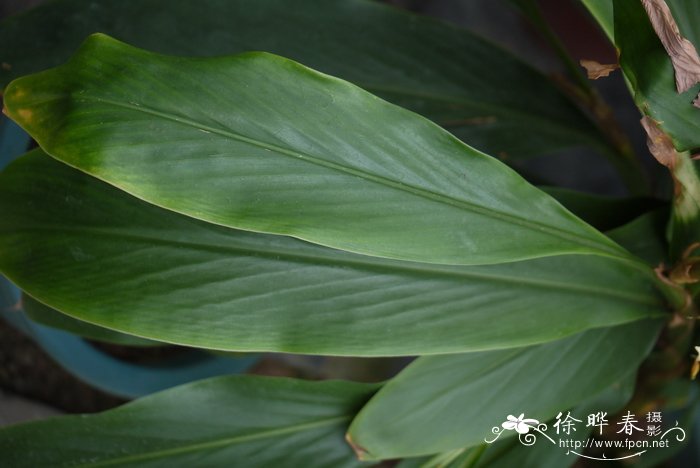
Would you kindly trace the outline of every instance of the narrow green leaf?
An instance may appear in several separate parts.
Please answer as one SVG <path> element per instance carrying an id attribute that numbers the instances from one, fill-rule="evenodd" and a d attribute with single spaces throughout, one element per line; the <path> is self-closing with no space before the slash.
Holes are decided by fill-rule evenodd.
<path id="1" fill-rule="evenodd" d="M 217 56 L 250 51 L 265 51 L 288 57 L 313 68 L 347 80 L 390 101 L 420 113 L 446 128 L 480 150 L 512 160 L 553 152 L 561 148 L 585 145 L 601 149 L 606 145 L 605 140 L 586 117 L 548 78 L 511 54 L 472 34 L 436 20 L 415 15 L 375 2 L 354 0 L 140 0 L 60 0 L 49 2 L 27 13 L 0 23 L 0 63 L 0 88 L 4 88 L 12 79 L 64 63 L 90 33 L 102 32 L 142 48 L 172 55 Z"/>
<path id="2" fill-rule="evenodd" d="M 151 203 L 205 221 L 246 230 L 294 236 L 317 244 L 375 256 L 433 263 L 467 265 L 497 263 L 569 253 L 597 254 L 633 261 L 626 251 L 574 216 L 501 163 L 469 147 L 424 118 L 387 103 L 346 82 L 316 72 L 281 57 L 260 53 L 209 59 L 171 58 L 136 49 L 103 35 L 93 35 L 67 65 L 11 82 L 4 96 L 7 113 L 38 141 L 47 153 Z M 497 234 L 508 232 L 508 240 Z"/>
<path id="3" fill-rule="evenodd" d="M 640 1 L 614 0 L 615 42 L 620 54 L 620 64 L 634 96 L 635 102 L 642 112 L 652 117 L 673 138 L 676 148 L 680 151 L 691 151 L 700 148 L 700 109 L 693 106 L 692 102 L 700 91 L 700 83 L 680 95 L 676 89 L 674 71 L 669 57 L 653 29 Z M 682 32 L 700 51 L 700 3 L 696 0 L 667 0 Z"/>
<path id="4" fill-rule="evenodd" d="M 43 304 L 26 294 L 23 294 L 22 299 L 23 310 L 33 321 L 44 325 L 65 331 L 86 338 L 99 341 L 129 346 L 158 346 L 160 343 L 134 336 L 118 332 L 76 319 L 62 313 Z"/>
<path id="5" fill-rule="evenodd" d="M 168 466 L 233 466 L 260 467 L 281 466 L 318 467 L 353 467 L 361 465 L 343 439 L 343 431 L 355 413 L 376 389 L 376 385 L 336 381 L 312 382 L 298 380 L 251 376 L 231 376 L 204 380 L 165 391 L 97 415 L 67 416 L 0 429 L 0 450 L 4 466 L 33 468 L 41 466 L 62 467 L 134 466 L 143 467 Z"/>
<path id="6" fill-rule="evenodd" d="M 586 332 L 555 342 L 528 348 L 419 358 L 383 387 L 360 412 L 350 427 L 349 436 L 358 451 L 368 460 L 422 455 L 481 444 L 491 433 L 491 428 L 500 425 L 508 415 L 525 413 L 526 417 L 544 421 L 556 416 L 558 412 L 572 407 L 604 389 L 637 367 L 652 348 L 662 324 L 658 321 L 645 321 L 627 325 Z"/>
<path id="7" fill-rule="evenodd" d="M 433 354 L 519 346 L 553 340 L 584 330 L 629 322 L 664 313 L 664 303 L 655 290 L 652 271 L 644 272 L 606 258 L 590 256 L 554 257 L 509 264 L 473 267 L 459 267 L 395 261 L 346 253 L 288 238 L 239 231 L 208 224 L 155 207 L 58 162 L 37 150 L 17 160 L 0 175 L 0 270 L 31 295 L 62 312 L 97 325 L 153 339 L 185 345 L 235 351 L 279 351 L 320 354 L 369 355 Z"/>

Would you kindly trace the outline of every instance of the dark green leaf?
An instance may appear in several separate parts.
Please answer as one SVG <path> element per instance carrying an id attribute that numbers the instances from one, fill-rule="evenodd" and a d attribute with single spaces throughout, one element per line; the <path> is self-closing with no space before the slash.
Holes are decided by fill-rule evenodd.
<path id="1" fill-rule="evenodd" d="M 252 51 L 266 51 L 294 59 L 308 66 L 352 82 L 392 102 L 421 113 L 481 150 L 513 159 L 548 153 L 564 147 L 587 145 L 602 148 L 605 141 L 590 122 L 547 78 L 505 51 L 467 32 L 435 20 L 414 15 L 373 2 L 352 0 L 148 0 L 61 0 L 50 2 L 23 15 L 4 21 L 0 26 L 0 86 L 4 88 L 11 79 L 63 63 L 90 33 L 103 32 L 143 48 L 172 55 L 213 56 Z"/>
<path id="2" fill-rule="evenodd" d="M 152 206 L 50 158 L 37 150 L 18 160 L 0 174 L 0 270 L 31 295 L 62 312 L 105 327 L 158 340 L 192 346 L 237 351 L 281 351 L 322 354 L 393 355 L 443 353 L 511 347 L 554 340 L 582 330 L 629 322 L 664 313 L 664 302 L 655 291 L 651 270 L 640 271 L 606 258 L 589 256 L 553 257 L 517 263 L 475 267 L 457 267 L 395 261 L 346 253 L 288 238 L 237 231 L 205 223 Z"/>
<path id="3" fill-rule="evenodd" d="M 375 385 L 336 381 L 316 382 L 253 376 L 237 376 L 209 379 L 162 392 L 97 415 L 69 416 L 8 427 L 0 430 L 0 450 L 4 466 L 16 468 L 57 467 L 135 466 L 142 467 L 168 466 L 323 467 L 353 467 L 361 465 L 343 439 L 343 432 L 353 415 L 376 389 Z"/>
<path id="4" fill-rule="evenodd" d="M 64 66 L 14 81 L 5 92 L 6 112 L 29 132 L 49 154 L 149 202 L 198 219 L 245 230 L 287 235 L 335 248 L 375 256 L 433 263 L 470 265 L 497 263 L 569 253 L 597 254 L 634 261 L 626 251 L 577 218 L 498 161 L 467 146 L 427 120 L 381 100 L 348 83 L 314 71 L 280 57 L 262 53 L 207 59 L 165 57 L 136 49 L 101 34 L 90 37 L 78 53 Z"/>
<path id="5" fill-rule="evenodd" d="M 555 342 L 528 348 L 419 358 L 383 387 L 361 411 L 350 426 L 349 437 L 366 460 L 423 455 L 481 444 L 486 437 L 492 436 L 490 429 L 501 424 L 507 416 L 525 413 L 526 417 L 545 421 L 601 391 L 637 367 L 652 348 L 662 324 L 658 321 L 644 321 L 628 325 L 586 332 Z"/>

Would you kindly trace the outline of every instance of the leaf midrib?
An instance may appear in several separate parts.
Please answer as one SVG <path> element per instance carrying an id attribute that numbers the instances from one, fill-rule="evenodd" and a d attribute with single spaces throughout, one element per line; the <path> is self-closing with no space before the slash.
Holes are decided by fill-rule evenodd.
<path id="1" fill-rule="evenodd" d="M 238 254 L 250 257 L 260 257 L 274 260 L 285 259 L 293 262 L 320 265 L 341 265 L 363 269 L 383 269 L 392 272 L 418 274 L 431 277 L 439 276 L 505 283 L 520 285 L 528 285 L 547 290 L 569 291 L 586 295 L 602 295 L 617 299 L 649 306 L 659 306 L 659 302 L 649 299 L 645 296 L 624 293 L 619 289 L 608 289 L 569 283 L 563 283 L 550 280 L 539 280 L 528 277 L 499 275 L 466 271 L 457 266 L 446 265 L 441 269 L 442 265 L 416 262 L 401 261 L 357 254 L 358 259 L 343 258 L 340 250 L 338 256 L 313 255 L 307 252 L 293 252 L 271 248 L 263 248 L 256 246 L 247 246 L 235 247 L 231 245 L 183 241 L 113 231 L 109 229 L 61 226 L 59 227 L 34 225 L 20 229 L 24 232 L 39 231 L 77 233 L 81 234 L 90 233 L 92 237 L 103 236 L 126 239 L 142 242 L 189 248 L 193 250 L 205 250 Z"/>
<path id="2" fill-rule="evenodd" d="M 554 237 L 596 250 L 604 255 L 629 261 L 629 255 L 623 250 L 607 243 L 601 242 L 571 231 L 561 229 L 545 224 L 492 209 L 487 209 L 465 200 L 454 198 L 448 195 L 434 192 L 424 188 L 398 182 L 382 176 L 369 173 L 360 169 L 346 166 L 297 151 L 261 141 L 230 131 L 206 125 L 168 112 L 155 109 L 142 105 L 137 105 L 94 96 L 82 95 L 76 100 L 83 101 L 91 101 L 110 105 L 152 115 L 200 130 L 205 131 L 230 139 L 262 148 L 312 164 L 354 176 L 426 199 L 446 204 L 490 218 L 520 226 L 535 231 L 539 231 Z M 196 217 L 191 214 L 181 213 L 187 216 Z"/>
<path id="3" fill-rule="evenodd" d="M 289 426 L 218 439 L 170 448 L 123 456 L 103 461 L 78 465 L 84 467 L 100 467 L 142 461 L 157 458 L 162 458 L 209 449 L 219 448 L 225 446 L 284 435 L 291 433 L 304 431 L 321 427 L 333 425 L 350 420 L 353 416 L 339 416 L 307 423 L 303 423 Z"/>

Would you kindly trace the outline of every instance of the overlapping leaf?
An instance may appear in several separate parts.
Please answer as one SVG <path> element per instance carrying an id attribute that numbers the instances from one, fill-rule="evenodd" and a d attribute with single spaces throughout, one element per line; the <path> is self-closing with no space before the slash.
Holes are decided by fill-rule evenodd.
<path id="1" fill-rule="evenodd" d="M 198 219 L 240 229 L 293 236 L 319 244 L 368 255 L 433 263 L 470 265 L 496 263 L 571 253 L 597 254 L 631 261 L 628 253 L 497 161 L 467 146 L 427 120 L 381 100 L 348 83 L 311 70 L 281 57 L 258 53 L 211 59 L 189 59 L 162 56 L 139 50 L 102 35 L 92 36 L 70 62 L 59 68 L 17 80 L 8 86 L 5 96 L 6 112 L 29 132 L 49 154 L 149 202 Z"/>
<path id="2" fill-rule="evenodd" d="M 62 467 L 125 466 L 153 467 L 158 466 L 244 466 L 248 467 L 297 466 L 338 468 L 362 466 L 343 439 L 343 431 L 355 413 L 376 389 L 375 385 L 336 381 L 316 382 L 248 376 L 214 378 L 171 389 L 98 415 L 62 417 L 4 428 L 0 432 L 0 452 L 5 466 L 34 468 L 40 466 Z"/>
<path id="3" fill-rule="evenodd" d="M 90 33 L 103 32 L 146 49 L 174 55 L 213 56 L 252 51 L 267 51 L 293 59 L 313 68 L 348 80 L 390 101 L 423 114 L 483 151 L 510 159 L 543 154 L 565 147 L 585 145 L 601 148 L 607 144 L 588 119 L 547 78 L 505 51 L 467 32 L 435 20 L 418 16 L 374 2 L 358 0 L 139 0 L 57 0 L 0 23 L 0 87 L 4 88 L 11 79 L 57 65 L 66 60 Z"/>
<path id="4" fill-rule="evenodd" d="M 322 354 L 387 355 L 428 354 L 511 347 L 554 340 L 583 330 L 634 321 L 663 313 L 664 301 L 656 294 L 652 274 L 606 258 L 589 256 L 555 257 L 502 265 L 459 267 L 395 261 L 341 252 L 285 237 L 242 232 L 201 222 L 149 205 L 36 151 L 11 164 L 0 176 L 0 270 L 31 295 L 62 312 L 102 326 L 154 339 L 199 347 L 244 351 L 281 351 Z"/>
<path id="5" fill-rule="evenodd" d="M 419 358 L 383 387 L 361 411 L 351 425 L 349 435 L 359 453 L 366 459 L 379 459 L 428 454 L 481 444 L 486 436 L 492 436 L 490 429 L 501 424 L 507 416 L 525 413 L 527 417 L 542 421 L 555 417 L 559 412 L 572 407 L 604 389 L 637 367 L 649 352 L 662 325 L 660 321 L 641 321 L 633 324 L 586 332 L 555 342 L 528 348 Z"/>

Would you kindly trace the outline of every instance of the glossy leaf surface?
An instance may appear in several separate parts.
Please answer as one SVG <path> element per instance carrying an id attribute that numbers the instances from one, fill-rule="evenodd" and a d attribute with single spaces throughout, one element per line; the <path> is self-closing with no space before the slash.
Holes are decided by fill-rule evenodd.
<path id="1" fill-rule="evenodd" d="M 336 381 L 317 382 L 252 376 L 237 376 L 209 379 L 162 392 L 97 415 L 67 416 L 0 429 L 0 451 L 4 465 L 18 468 L 44 466 L 60 467 L 133 466 L 144 467 L 167 466 L 236 466 L 259 467 L 277 466 L 336 467 L 353 467 L 361 465 L 343 439 L 343 432 L 353 415 L 377 388 L 373 385 Z"/>
<path id="2" fill-rule="evenodd" d="M 435 453 L 483 443 L 485 437 L 492 438 L 491 427 L 500 426 L 507 416 L 526 413 L 526 417 L 544 421 L 555 417 L 559 411 L 572 407 L 606 388 L 638 366 L 651 349 L 663 324 L 658 321 L 645 321 L 627 325 L 586 332 L 555 342 L 528 348 L 419 358 L 383 387 L 361 411 L 351 425 L 349 436 L 359 451 L 367 459 L 381 459 Z"/>
<path id="3" fill-rule="evenodd" d="M 19 159 L 0 174 L 0 270 L 31 295 L 62 312 L 101 326 L 166 342 L 233 351 L 280 351 L 319 354 L 369 355 L 415 355 L 510 347 L 553 340 L 584 330 L 634 321 L 664 313 L 664 302 L 655 291 L 650 268 L 648 274 L 607 258 L 589 256 L 553 257 L 510 264 L 473 267 L 457 267 L 395 261 L 346 253 L 288 238 L 233 230 L 202 222 L 147 204 L 36 151 Z"/>
<path id="4" fill-rule="evenodd" d="M 12 79 L 57 65 L 67 60 L 90 33 L 102 32 L 145 49 L 173 55 L 214 56 L 251 51 L 266 51 L 290 58 L 316 69 L 347 80 L 390 101 L 426 116 L 481 150 L 510 159 L 545 154 L 561 148 L 584 145 L 600 148 L 606 143 L 590 122 L 557 88 L 549 79 L 509 53 L 474 35 L 436 20 L 418 16 L 374 2 L 353 0 L 149 0 L 57 0 L 1 23 L 0 32 L 0 87 L 4 88 Z"/>
<path id="5" fill-rule="evenodd" d="M 432 263 L 469 265 L 496 263 L 570 253 L 587 253 L 631 259 L 626 251 L 577 218 L 503 164 L 467 146 L 426 119 L 381 100 L 351 84 L 314 71 L 281 57 L 260 53 L 209 59 L 191 59 L 161 56 L 127 46 L 105 35 L 91 36 L 72 60 L 60 68 L 16 80 L 8 86 L 4 98 L 7 113 L 33 136 L 47 153 L 149 202 L 198 219 L 245 230 L 288 235 L 319 244 L 368 255 Z"/>

